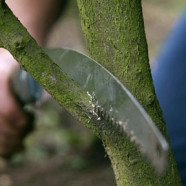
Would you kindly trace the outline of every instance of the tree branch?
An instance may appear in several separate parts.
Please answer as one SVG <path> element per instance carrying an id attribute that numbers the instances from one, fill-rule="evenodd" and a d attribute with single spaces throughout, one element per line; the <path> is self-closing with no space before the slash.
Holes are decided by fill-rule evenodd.
<path id="1" fill-rule="evenodd" d="M 117 77 L 131 92 L 137 99 L 149 114 L 162 132 L 168 140 L 168 137 L 166 127 L 159 104 L 156 97 L 152 80 L 149 63 L 147 45 L 145 36 L 143 20 L 141 4 L 141 0 L 92 0 L 88 1 L 84 0 L 77 0 L 80 12 L 80 15 L 83 29 L 87 43 L 87 47 L 92 58 L 98 61 Z M 124 140 L 118 140 L 114 147 L 107 142 L 104 144 L 112 163 L 116 178 L 117 184 L 122 186 L 125 185 L 181 185 L 181 183 L 171 149 L 169 150 L 168 165 L 166 173 L 163 177 L 158 177 L 146 163 L 140 154 L 127 138 Z M 132 164 L 133 160 L 135 160 L 135 164 Z"/>
<path id="2" fill-rule="evenodd" d="M 57 65 L 51 60 L 39 46 L 36 42 L 30 35 L 20 22 L 13 14 L 9 8 L 6 5 L 2 8 L 0 5 L 0 48 L 4 48 L 8 50 L 19 63 L 24 70 L 28 71 L 39 84 L 47 91 L 63 106 L 80 122 L 87 126 L 87 127 L 91 128 L 94 123 L 98 122 L 94 116 L 89 111 L 93 109 L 90 103 L 89 104 L 90 99 L 86 92 L 82 91 Z"/>
<path id="3" fill-rule="evenodd" d="M 139 184 L 165 185 L 168 183 L 179 186 L 180 182 L 174 160 L 170 150 L 169 163 L 168 169 L 164 177 L 157 177 L 152 169 L 146 161 L 137 150 L 136 147 L 113 126 L 97 119 L 90 111 L 92 109 L 88 95 L 79 88 L 43 51 L 37 44 L 33 38 L 29 35 L 27 31 L 12 13 L 2 0 L 0 2 L 0 47 L 7 49 L 27 72 L 28 71 L 34 78 L 44 88 L 63 106 L 80 122 L 93 131 L 97 136 L 101 138 L 112 162 L 118 185 L 130 184 L 134 185 Z M 148 85 L 150 84 L 150 92 L 144 101 L 141 100 L 141 103 L 147 103 L 145 108 L 148 110 L 154 102 L 157 104 L 152 87 L 152 82 L 149 78 L 149 67 L 147 67 L 147 53 L 144 41 L 143 24 L 141 24 L 141 6 L 138 4 L 131 4 L 126 0 L 122 3 L 118 1 L 100 1 L 96 0 L 92 1 L 78 0 L 85 34 L 88 41 L 88 46 L 92 56 L 104 62 L 109 61 L 107 69 L 112 69 L 113 65 L 112 60 L 115 64 L 113 69 L 117 69 L 114 73 L 127 85 L 134 95 L 140 94 L 140 97 L 145 97 Z M 162 121 L 162 116 L 154 110 L 159 107 L 152 106 L 155 113 L 153 119 L 160 122 L 160 129 L 166 133 Z M 142 89 L 137 86 L 137 92 L 134 86 L 129 86 L 132 80 L 135 80 L 134 75 L 139 76 L 137 82 L 140 83 L 143 81 L 143 85 L 147 88 Z M 137 35 L 130 36 L 131 29 L 130 24 L 137 24 L 135 32 Z M 122 20 L 127 20 L 129 14 L 133 16 L 127 24 Z M 124 47 L 128 40 L 130 44 L 127 49 Z M 124 59 L 128 62 L 123 64 L 119 63 Z M 136 42 L 137 36 L 143 38 Z M 134 8 L 136 14 L 128 8 Z M 125 33 L 121 28 L 125 25 Z M 137 17 L 137 23 L 132 23 Z M 131 52 L 132 48 L 134 48 L 135 53 Z M 117 8 L 116 13 L 115 11 L 113 7 Z M 138 0 L 130 2 L 140 2 Z M 142 42 L 142 47 L 138 44 Z M 142 53 L 145 57 L 140 57 Z M 106 27 L 107 30 L 101 29 Z M 137 32 L 139 27 L 140 33 Z M 132 36 L 133 40 L 129 40 Z M 135 74 L 133 71 L 135 66 Z M 130 76 L 127 76 L 129 71 Z M 138 65 L 134 66 L 136 62 Z M 130 65 L 133 60 L 132 66 Z"/>
<path id="4" fill-rule="evenodd" d="M 114 145 L 117 141 L 118 136 L 124 139 L 122 134 L 113 126 L 105 121 L 98 120 L 97 116 L 92 113 L 92 105 L 90 102 L 90 97 L 76 85 L 74 81 L 73 81 L 53 62 L 40 47 L 23 26 L 20 22 L 13 14 L 10 9 L 6 6 L 0 8 L 0 48 L 4 48 L 8 50 L 19 63 L 22 68 L 30 73 L 35 80 L 48 92 L 59 102 L 59 104 L 66 108 L 73 117 L 78 121 L 87 127 L 95 134 L 104 141 Z"/>

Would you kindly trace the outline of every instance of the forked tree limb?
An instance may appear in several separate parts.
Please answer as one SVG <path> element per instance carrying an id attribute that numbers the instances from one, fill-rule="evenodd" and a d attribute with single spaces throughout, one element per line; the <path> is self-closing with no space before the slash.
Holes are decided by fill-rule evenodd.
<path id="1" fill-rule="evenodd" d="M 143 20 L 142 9 L 140 0 L 77 0 L 79 8 L 83 31 L 87 42 L 87 47 L 91 57 L 98 61 L 117 77 L 130 91 L 136 98 L 148 113 L 166 138 L 169 141 L 166 127 L 158 101 L 155 94 L 148 57 L 148 52 Z M 158 177 L 144 161 L 128 139 L 124 141 L 122 141 L 114 147 L 106 143 L 105 146 L 110 157 L 114 170 L 116 176 L 117 184 L 122 186 L 126 184 L 131 185 L 181 185 L 176 165 L 171 148 L 169 150 L 168 165 L 166 173 L 163 177 Z M 135 164 L 132 164 L 133 160 L 135 160 Z"/>
<path id="2" fill-rule="evenodd" d="M 0 0 L 0 47 L 8 50 L 24 69 L 30 73 L 34 78 L 37 81 L 63 106 L 79 121 L 93 131 L 102 141 L 112 163 L 115 174 L 117 184 L 121 186 L 126 185 L 168 185 L 181 185 L 174 159 L 171 150 L 169 152 L 169 157 L 167 170 L 164 176 L 157 176 L 147 161 L 143 158 L 134 145 L 127 138 L 120 134 L 115 127 L 99 121 L 91 114 L 90 110 L 92 109 L 88 95 L 77 86 L 45 53 L 4 3 L 4 1 Z M 140 2 L 139 0 L 134 0 L 130 1 L 126 0 L 92 0 L 88 1 L 84 0 L 78 0 L 79 7 L 81 15 L 82 23 L 90 53 L 94 58 L 100 61 L 120 79 L 137 98 L 151 116 L 154 121 L 159 124 L 158 126 L 167 138 L 166 129 L 158 103 L 156 99 L 149 70 L 148 59 Z M 136 82 L 133 85 L 132 81 Z"/>

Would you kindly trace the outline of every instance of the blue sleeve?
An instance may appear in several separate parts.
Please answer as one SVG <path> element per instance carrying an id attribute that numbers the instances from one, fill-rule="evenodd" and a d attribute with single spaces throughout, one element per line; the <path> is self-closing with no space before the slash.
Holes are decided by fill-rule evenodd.
<path id="1" fill-rule="evenodd" d="M 186 8 L 171 33 L 169 35 L 157 59 L 158 65 L 152 70 L 152 74 L 156 92 L 158 99 L 160 103 L 167 126 L 168 132 L 170 138 L 173 151 L 180 175 L 182 179 L 183 185 L 186 185 Z"/>

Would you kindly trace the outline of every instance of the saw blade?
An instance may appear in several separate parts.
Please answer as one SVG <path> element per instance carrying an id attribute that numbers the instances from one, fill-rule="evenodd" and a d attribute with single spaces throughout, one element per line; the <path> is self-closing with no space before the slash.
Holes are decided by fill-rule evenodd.
<path id="1" fill-rule="evenodd" d="M 131 141 L 135 142 L 139 147 L 141 152 L 149 159 L 151 163 L 160 174 L 165 168 L 167 157 L 168 145 L 166 141 L 160 132 L 146 112 L 132 95 L 118 79 L 102 66 L 94 60 L 87 56 L 73 50 L 61 48 L 55 49 L 47 49 L 46 52 L 53 61 L 72 79 L 84 90 L 86 91 L 91 98 L 92 104 L 98 112 L 104 113 L 106 117 L 113 121 L 114 125 L 119 126 L 122 131 L 130 137 Z"/>

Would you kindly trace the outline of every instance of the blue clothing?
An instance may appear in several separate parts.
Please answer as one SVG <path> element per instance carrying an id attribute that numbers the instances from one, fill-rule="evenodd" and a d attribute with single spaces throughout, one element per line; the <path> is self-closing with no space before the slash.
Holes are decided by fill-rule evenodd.
<path id="1" fill-rule="evenodd" d="M 156 92 L 159 101 L 161 106 L 168 130 L 169 135 L 173 151 L 178 168 L 182 181 L 183 185 L 186 186 L 186 8 L 181 17 L 168 37 L 157 60 L 158 63 L 156 67 L 152 70 L 152 74 Z"/>

